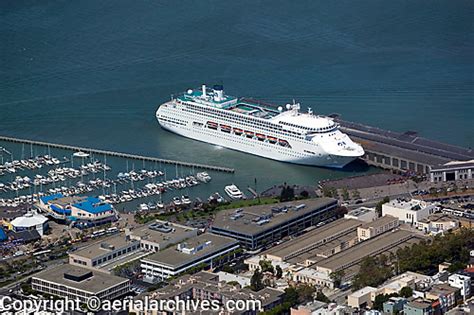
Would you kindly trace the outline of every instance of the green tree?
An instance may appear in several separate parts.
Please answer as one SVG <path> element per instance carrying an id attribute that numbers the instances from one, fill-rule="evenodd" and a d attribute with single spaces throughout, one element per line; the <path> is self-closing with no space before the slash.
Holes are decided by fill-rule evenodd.
<path id="1" fill-rule="evenodd" d="M 378 202 L 375 208 L 378 215 L 380 218 L 382 215 L 382 205 L 389 202 L 390 201 L 389 197 L 385 196 L 382 200 Z"/>
<path id="2" fill-rule="evenodd" d="M 280 266 L 278 264 L 275 269 L 276 269 L 276 275 L 277 279 L 280 279 L 282 277 L 283 273 L 283 272 Z"/>
<path id="3" fill-rule="evenodd" d="M 314 286 L 307 284 L 301 284 L 296 287 L 296 289 L 298 296 L 298 303 L 302 304 L 313 300 L 314 292 L 315 294 L 316 290 Z"/>
<path id="4" fill-rule="evenodd" d="M 334 285 L 335 287 L 339 287 L 341 284 L 343 277 L 344 279 L 345 274 L 344 270 L 338 270 L 340 271 L 333 272 L 329 275 L 331 279 L 332 281 L 333 279 Z"/>
<path id="5" fill-rule="evenodd" d="M 251 278 L 250 286 L 253 291 L 258 291 L 264 288 L 263 280 L 263 276 L 262 272 L 258 269 L 257 268 Z"/>
<path id="6" fill-rule="evenodd" d="M 290 186 L 285 183 L 282 189 L 280 196 L 280 202 L 290 201 L 294 200 L 295 196 L 293 187 Z"/>
<path id="7" fill-rule="evenodd" d="M 382 255 L 381 257 L 377 258 L 369 256 L 366 257 L 362 260 L 360 269 L 358 273 L 353 279 L 352 286 L 353 289 L 356 290 L 366 286 L 372 286 L 376 287 L 392 276 L 392 269 L 388 264 L 387 257 Z"/>
<path id="8" fill-rule="evenodd" d="M 262 260 L 259 261 L 259 264 L 262 272 L 269 272 L 273 274 L 274 274 L 275 270 L 274 270 L 273 266 L 270 261 L 262 259 Z"/>
<path id="9" fill-rule="evenodd" d="M 346 187 L 344 187 L 343 189 L 342 187 L 342 191 L 341 193 L 343 200 L 349 200 L 350 198 L 349 193 Z"/>
<path id="10" fill-rule="evenodd" d="M 412 296 L 413 294 L 413 289 L 411 287 L 407 286 L 404 287 L 400 290 L 399 295 L 402 297 L 408 298 Z"/>
<path id="11" fill-rule="evenodd" d="M 316 295 L 316 300 L 326 303 L 330 303 L 331 301 L 322 291 L 318 291 Z"/>

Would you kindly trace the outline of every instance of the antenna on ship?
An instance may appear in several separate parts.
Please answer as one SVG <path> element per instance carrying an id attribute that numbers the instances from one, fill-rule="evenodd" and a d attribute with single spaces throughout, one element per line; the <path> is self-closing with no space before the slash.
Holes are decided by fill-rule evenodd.
<path id="1" fill-rule="evenodd" d="M 312 107 L 308 107 L 308 114 L 312 115 L 313 112 L 311 108 Z"/>

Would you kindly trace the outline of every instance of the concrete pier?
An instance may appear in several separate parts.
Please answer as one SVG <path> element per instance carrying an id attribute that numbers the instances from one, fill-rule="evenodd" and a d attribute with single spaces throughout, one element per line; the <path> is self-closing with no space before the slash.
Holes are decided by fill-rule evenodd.
<path id="1" fill-rule="evenodd" d="M 345 121 L 334 115 L 335 121 L 339 123 L 342 131 L 346 133 L 355 141 L 362 145 L 366 153 L 362 158 L 367 164 L 386 169 L 416 172 L 420 174 L 429 174 L 432 167 L 439 166 L 451 161 L 468 161 L 474 159 L 474 151 L 470 148 L 464 148 L 427 139 L 419 136 L 416 132 L 410 131 L 403 133 L 399 133 L 348 121 Z"/>
<path id="2" fill-rule="evenodd" d="M 176 165 L 186 167 L 216 171 L 229 173 L 233 173 L 236 171 L 232 168 L 202 164 L 172 160 L 125 153 L 120 152 L 89 148 L 69 145 L 52 143 L 18 138 L 4 136 L 0 136 L 0 141 L 19 143 L 40 146 L 44 146 L 54 148 L 76 151 L 80 151 L 88 153 L 118 157 L 127 159 L 131 159 L 154 162 L 160 162 L 166 164 Z"/>

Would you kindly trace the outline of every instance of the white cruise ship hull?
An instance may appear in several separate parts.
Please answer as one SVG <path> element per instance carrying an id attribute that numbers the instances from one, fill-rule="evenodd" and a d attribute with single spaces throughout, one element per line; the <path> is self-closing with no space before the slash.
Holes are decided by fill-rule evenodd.
<path id="1" fill-rule="evenodd" d="M 187 112 L 173 106 L 161 106 L 157 111 L 157 119 L 161 127 L 169 131 L 185 137 L 215 145 L 251 154 L 279 161 L 297 164 L 315 166 L 337 168 L 341 168 L 357 158 L 353 156 L 342 156 L 330 154 L 323 149 L 320 145 L 312 143 L 304 144 L 303 141 L 288 140 L 292 148 L 290 148 L 266 141 L 261 141 L 255 138 L 248 138 L 244 134 L 240 135 L 224 132 L 218 129 L 207 128 L 206 124 L 209 118 Z M 221 121 L 214 119 L 215 123 L 229 124 L 229 121 Z M 233 127 L 247 129 L 249 128 L 233 123 Z"/>

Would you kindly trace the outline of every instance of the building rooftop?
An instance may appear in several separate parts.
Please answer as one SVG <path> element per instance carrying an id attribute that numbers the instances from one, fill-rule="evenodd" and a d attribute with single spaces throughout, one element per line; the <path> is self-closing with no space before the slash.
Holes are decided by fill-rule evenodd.
<path id="1" fill-rule="evenodd" d="M 428 218 L 423 218 L 423 219 L 419 221 L 425 223 L 434 222 L 443 222 L 454 221 L 458 221 L 458 219 L 448 214 L 442 213 L 436 213 L 426 217 Z"/>
<path id="2" fill-rule="evenodd" d="M 385 204 L 383 205 L 388 205 L 396 208 L 408 210 L 417 211 L 425 208 L 429 206 L 430 204 L 422 200 L 414 199 L 397 198 L 392 200 Z"/>
<path id="3" fill-rule="evenodd" d="M 398 221 L 398 219 L 394 217 L 389 215 L 385 215 L 373 221 L 365 223 L 360 227 L 364 229 L 373 228 L 377 228 L 385 226 L 387 224 L 396 220 Z"/>
<path id="4" fill-rule="evenodd" d="M 401 230 L 390 232 L 360 243 L 350 248 L 325 259 L 317 263 L 317 266 L 335 271 L 340 269 L 346 266 L 350 266 L 355 264 L 365 257 L 381 251 L 387 250 L 394 246 L 414 237 L 416 236 L 412 232 Z"/>
<path id="5" fill-rule="evenodd" d="M 159 244 L 165 242 L 173 242 L 173 239 L 181 239 L 188 233 L 192 231 L 198 231 L 194 228 L 182 225 L 156 220 L 148 224 L 137 227 L 126 231 L 126 234 L 132 236 L 130 237 L 153 242 Z"/>
<path id="6" fill-rule="evenodd" d="M 442 165 L 433 166 L 431 169 L 433 171 L 439 171 L 452 169 L 465 168 L 474 168 L 474 159 L 467 161 L 453 161 L 446 163 Z"/>
<path id="7" fill-rule="evenodd" d="M 53 283 L 70 287 L 95 294 L 122 283 L 129 281 L 129 279 L 123 278 L 97 271 L 93 271 L 89 269 L 77 266 L 67 264 L 63 264 L 43 271 L 31 277 L 36 278 Z"/>
<path id="8" fill-rule="evenodd" d="M 76 251 L 71 253 L 74 255 L 84 257 L 90 259 L 92 259 L 108 253 L 112 251 L 117 249 L 122 248 L 134 242 L 138 242 L 139 241 L 128 240 L 124 234 L 120 233 L 120 234 L 103 239 Z"/>
<path id="9" fill-rule="evenodd" d="M 305 248 L 308 248 L 308 251 L 317 244 L 325 240 L 334 238 L 335 235 L 340 234 L 346 230 L 348 234 L 351 231 L 356 231 L 357 227 L 362 225 L 363 222 L 353 219 L 339 219 L 312 230 L 302 235 L 291 240 L 276 246 L 262 253 L 278 257 L 284 260 L 288 257 L 300 252 L 303 253 Z"/>
<path id="10" fill-rule="evenodd" d="M 87 197 L 84 199 L 77 203 L 74 203 L 73 206 L 84 211 L 94 214 L 98 214 L 99 213 L 108 211 L 113 210 L 113 206 L 110 204 L 103 201 L 98 198 L 94 197 Z"/>
<path id="11" fill-rule="evenodd" d="M 367 286 L 354 292 L 350 294 L 353 297 L 359 298 L 366 295 L 371 293 L 377 291 L 377 288 L 371 287 L 372 286 Z"/>
<path id="12" fill-rule="evenodd" d="M 408 302 L 408 305 L 415 308 L 424 309 L 429 308 L 431 307 L 431 303 L 422 299 L 417 299 Z"/>
<path id="13" fill-rule="evenodd" d="M 42 224 L 44 224 L 48 219 L 44 216 L 33 211 L 27 213 L 20 217 L 18 217 L 11 221 L 12 225 L 17 227 L 21 226 L 22 227 L 30 227 Z"/>
<path id="14" fill-rule="evenodd" d="M 319 198 L 315 199 L 309 199 L 298 201 L 293 201 L 270 205 L 261 205 L 223 211 L 221 211 L 217 214 L 212 227 L 228 230 L 241 233 L 248 235 L 255 235 L 278 226 L 288 221 L 305 215 L 319 208 L 323 208 L 337 203 L 336 200 L 329 198 Z"/>
<path id="15" fill-rule="evenodd" d="M 375 212 L 375 208 L 364 207 L 360 207 L 355 209 L 354 209 L 350 211 L 345 215 L 349 216 L 358 217 L 368 213 L 372 213 Z"/>
<path id="16" fill-rule="evenodd" d="M 189 239 L 184 242 L 180 243 L 176 246 L 169 247 L 144 258 L 143 261 L 148 261 L 152 263 L 157 263 L 170 266 L 170 267 L 177 268 L 188 263 L 199 259 L 207 255 L 221 250 L 230 246 L 238 246 L 239 242 L 237 240 L 227 237 L 220 236 L 208 233 L 205 233 Z"/>

